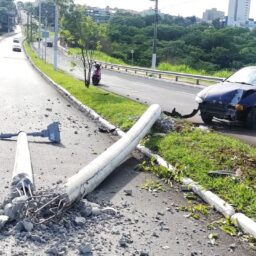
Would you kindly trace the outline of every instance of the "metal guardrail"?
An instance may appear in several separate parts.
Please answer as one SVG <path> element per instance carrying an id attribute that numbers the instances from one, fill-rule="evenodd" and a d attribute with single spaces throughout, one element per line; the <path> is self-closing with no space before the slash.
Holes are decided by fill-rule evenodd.
<path id="1" fill-rule="evenodd" d="M 226 79 L 225 78 L 217 77 L 206 76 L 183 73 L 168 71 L 155 70 L 153 69 L 145 68 L 134 66 L 127 66 L 115 64 L 100 61 L 96 61 L 99 63 L 105 68 L 107 69 L 114 70 L 129 72 L 130 71 L 134 72 L 136 74 L 140 72 L 140 73 L 144 73 L 146 76 L 150 76 L 154 75 L 161 79 L 164 75 L 168 80 L 168 77 L 175 77 L 175 81 L 179 81 L 179 78 L 185 78 L 192 79 L 196 80 L 196 84 L 198 85 L 200 84 L 200 80 L 203 81 L 217 82 L 221 82 Z M 67 51 L 67 49 L 59 45 L 59 49 L 65 52 Z"/>
<path id="2" fill-rule="evenodd" d="M 98 62 L 105 68 L 113 70 L 115 69 L 119 71 L 123 71 L 127 72 L 131 71 L 137 74 L 138 72 L 145 73 L 146 76 L 150 76 L 155 75 L 159 78 L 161 78 L 165 75 L 165 78 L 171 77 L 175 77 L 175 81 L 179 81 L 179 77 L 192 79 L 196 80 L 196 84 L 198 85 L 200 84 L 200 80 L 202 81 L 206 81 L 219 82 L 223 81 L 225 78 L 206 76 L 189 74 L 176 72 L 168 71 L 163 71 L 146 68 L 127 66 L 120 65 L 109 63 L 102 62 Z"/>

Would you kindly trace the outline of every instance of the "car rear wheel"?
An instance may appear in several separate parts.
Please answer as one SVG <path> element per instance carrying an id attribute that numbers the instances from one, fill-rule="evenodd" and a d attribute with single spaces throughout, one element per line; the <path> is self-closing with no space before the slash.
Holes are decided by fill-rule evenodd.
<path id="1" fill-rule="evenodd" d="M 256 130 L 256 108 L 254 108 L 250 110 L 247 116 L 246 123 L 246 127 L 251 130 Z"/>
<path id="2" fill-rule="evenodd" d="M 201 112 L 201 118 L 205 124 L 210 125 L 208 124 L 212 124 L 213 116 L 205 112 Z"/>

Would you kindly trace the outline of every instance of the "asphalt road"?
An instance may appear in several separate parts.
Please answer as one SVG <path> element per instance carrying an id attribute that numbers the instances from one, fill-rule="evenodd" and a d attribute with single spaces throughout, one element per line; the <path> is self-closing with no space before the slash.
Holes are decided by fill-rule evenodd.
<path id="1" fill-rule="evenodd" d="M 0 247 L 3 255 L 45 255 L 47 248 L 52 247 L 63 250 L 65 255 L 79 255 L 79 246 L 84 242 L 92 244 L 92 255 L 112 256 L 117 255 L 153 255 L 157 256 L 200 255 L 214 256 L 221 255 L 244 255 L 251 256 L 256 254 L 249 247 L 239 239 L 231 237 L 218 230 L 207 230 L 207 223 L 222 217 L 211 210 L 210 218 L 202 217 L 198 221 L 188 217 L 186 213 L 179 210 L 180 206 L 189 204 L 177 187 L 171 188 L 164 185 L 166 192 L 156 191 L 149 192 L 141 188 L 145 183 L 152 180 L 156 181 L 155 177 L 145 173 L 137 172 L 135 168 L 139 161 L 132 157 L 121 166 L 94 192 L 88 197 L 92 200 L 105 205 L 109 205 L 119 210 L 120 214 L 118 218 L 93 218 L 89 220 L 90 225 L 86 227 L 76 225 L 66 218 L 78 213 L 70 211 L 69 215 L 65 216 L 65 224 L 61 220 L 49 227 L 45 226 L 43 231 L 36 229 L 28 234 L 21 232 L 14 232 L 10 224 L 0 235 Z M 112 144 L 116 138 L 112 138 L 105 134 L 99 133 L 96 125 L 82 113 L 72 106 L 41 78 L 39 74 L 31 67 L 24 54 L 12 51 L 12 37 L 0 41 L 0 89 L 1 113 L 0 118 L 1 132 L 34 131 L 44 129 L 50 122 L 59 121 L 61 125 L 61 135 L 62 143 L 58 145 L 53 145 L 42 138 L 30 138 L 29 143 L 33 167 L 36 189 L 46 188 L 54 186 L 60 182 L 65 182 L 67 178 L 76 172 Z M 12 140 L 0 140 L 1 178 L 0 197 L 1 201 L 8 192 L 8 187 L 14 162 L 16 142 L 13 138 Z M 215 245 L 211 244 L 208 237 L 213 231 L 219 234 Z M 122 236 L 130 236 L 127 246 L 120 246 L 120 240 Z M 123 190 L 132 189 L 132 196 L 127 196 Z M 69 225 L 74 226 L 71 233 Z M 142 250 L 148 252 L 148 254 L 142 254 Z"/>
<path id="2" fill-rule="evenodd" d="M 160 104 L 163 110 L 170 111 L 174 108 L 182 114 L 186 114 L 191 113 L 193 109 L 197 108 L 197 104 L 195 101 L 195 95 L 204 87 L 200 86 L 198 87 L 193 85 L 183 84 L 172 81 L 166 81 L 159 79 L 152 79 L 103 69 L 102 72 L 102 79 L 99 87 L 101 88 L 146 104 L 151 104 L 156 103 Z M 240 126 L 226 122 L 221 122 L 216 119 L 211 128 L 224 134 L 238 138 L 250 144 L 255 145 L 256 143 L 256 132 L 247 130 Z M 83 80 L 83 75 L 80 61 L 73 58 L 73 62 L 77 63 L 77 67 L 72 67 L 70 56 L 66 56 L 62 51 L 59 51 L 58 56 L 58 67 L 63 70 Z M 47 48 L 46 55 L 47 62 L 52 63 L 53 61 L 53 48 Z M 198 113 L 197 115 L 189 119 L 188 120 L 198 125 L 204 125 Z M 38 47 L 36 43 L 34 47 Z"/>

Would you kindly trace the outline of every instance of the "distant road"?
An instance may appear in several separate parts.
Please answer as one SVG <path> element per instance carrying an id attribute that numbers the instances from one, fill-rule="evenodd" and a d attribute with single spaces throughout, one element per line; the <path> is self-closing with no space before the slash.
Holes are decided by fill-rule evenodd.
<path id="1" fill-rule="evenodd" d="M 188 114 L 195 108 L 197 108 L 197 104 L 195 101 L 195 96 L 201 89 L 200 87 L 192 86 L 164 80 L 146 78 L 103 69 L 102 72 L 102 80 L 100 86 L 101 88 L 140 102 L 149 104 L 156 103 L 160 104 L 163 110 L 171 111 L 175 107 L 177 111 L 183 114 Z M 247 130 L 233 125 L 231 126 L 226 123 L 216 122 L 213 127 L 215 129 L 228 135 L 236 137 L 251 144 L 256 144 L 256 132 Z M 58 57 L 58 67 L 63 70 L 83 80 L 83 75 L 81 66 L 79 63 L 75 68 L 71 66 L 71 61 L 70 57 L 65 55 L 59 50 Z M 197 115 L 189 119 L 190 121 L 200 125 L 204 125 L 198 113 Z M 47 48 L 47 61 L 51 63 L 53 59 L 52 54 L 53 48 Z"/>

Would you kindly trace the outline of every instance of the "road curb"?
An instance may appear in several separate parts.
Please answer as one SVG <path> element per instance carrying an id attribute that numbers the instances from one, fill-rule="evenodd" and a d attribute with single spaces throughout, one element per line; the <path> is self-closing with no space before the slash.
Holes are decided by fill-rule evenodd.
<path id="1" fill-rule="evenodd" d="M 233 207 L 215 194 L 210 191 L 205 190 L 202 186 L 199 185 L 190 178 L 183 178 L 182 183 L 190 187 L 194 193 L 198 195 L 202 200 L 209 204 L 217 211 L 232 221 L 233 224 L 242 230 L 246 233 L 256 238 L 256 222 L 248 217 L 241 213 L 236 213 Z M 68 100 L 72 103 L 81 111 L 86 113 L 90 117 L 94 120 L 98 122 L 102 125 L 109 129 L 116 129 L 117 134 L 121 137 L 123 137 L 125 133 L 121 129 L 117 128 L 112 124 L 103 118 L 97 113 L 92 109 L 82 103 L 69 93 L 68 91 L 57 84 L 50 78 L 39 70 L 30 59 L 25 50 L 24 51 L 27 57 L 32 66 L 36 69 L 43 78 L 55 88 Z M 160 156 L 154 153 L 149 149 L 139 144 L 137 147 L 138 150 L 146 156 L 151 158 L 152 157 L 156 160 L 158 164 L 166 168 L 171 172 L 175 172 L 175 168 Z"/>
<path id="2" fill-rule="evenodd" d="M 231 218 L 232 223 L 241 229 L 246 233 L 250 234 L 251 235 L 255 238 L 256 236 L 256 223 L 254 221 L 243 214 L 241 213 L 235 213 Z"/>

